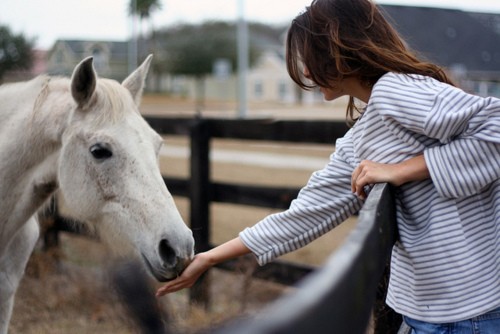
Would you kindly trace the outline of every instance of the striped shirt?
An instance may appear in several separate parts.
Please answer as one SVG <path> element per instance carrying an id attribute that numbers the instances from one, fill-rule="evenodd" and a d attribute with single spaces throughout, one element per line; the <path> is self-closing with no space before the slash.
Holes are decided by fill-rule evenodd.
<path id="1" fill-rule="evenodd" d="M 288 210 L 267 217 L 256 225 L 241 232 L 239 237 L 252 251 L 262 265 L 284 254 L 302 247 L 333 228 L 350 216 L 357 213 L 364 203 L 351 192 L 351 174 L 361 160 L 371 160 L 383 163 L 398 163 L 423 153 L 431 175 L 429 180 L 408 183 L 396 189 L 396 212 L 400 238 L 393 248 L 391 263 L 391 272 L 387 303 L 397 312 L 412 318 L 428 322 L 453 322 L 471 318 L 500 306 L 500 100 L 470 95 L 457 88 L 423 76 L 386 73 L 375 85 L 364 113 L 352 129 L 336 142 L 336 150 L 323 170 L 315 172 Z"/>

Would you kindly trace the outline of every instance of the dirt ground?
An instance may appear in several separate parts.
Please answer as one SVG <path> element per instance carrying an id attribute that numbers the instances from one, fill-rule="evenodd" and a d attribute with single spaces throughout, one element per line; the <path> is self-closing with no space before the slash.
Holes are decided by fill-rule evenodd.
<path id="1" fill-rule="evenodd" d="M 109 278 L 109 269 L 112 261 L 106 248 L 99 242 L 88 238 L 62 233 L 60 248 L 44 252 L 41 241 L 31 259 L 17 295 L 9 333 L 45 334 L 49 333 L 138 333 L 137 329 L 116 293 Z M 175 333 L 191 333 L 237 316 L 255 312 L 282 294 L 294 289 L 258 280 L 249 279 L 246 273 L 234 274 L 213 269 L 210 274 L 212 283 L 210 293 L 212 300 L 211 310 L 188 304 L 188 291 L 182 291 L 158 300 L 158 304 L 165 314 L 169 315 L 169 324 Z M 213 163 L 211 178 L 218 181 L 272 185 L 303 186 L 313 170 L 299 170 L 255 167 L 236 163 Z M 211 206 L 212 243 L 219 244 L 236 236 L 243 228 L 254 224 L 275 210 L 225 204 L 215 204 Z M 325 164 L 333 147 L 317 145 L 281 145 L 234 141 L 215 141 L 212 149 L 264 152 L 325 158 Z M 356 222 L 351 220 L 304 248 L 285 256 L 286 260 L 315 265 L 320 265 L 338 246 Z M 169 100 L 156 96 L 145 96 L 143 103 L 143 114 L 190 115 L 190 101 Z M 162 172 L 167 175 L 188 177 L 188 163 L 186 159 L 175 157 L 161 157 Z M 280 118 L 298 118 L 299 111 L 280 106 L 254 108 L 253 117 L 274 116 Z M 187 199 L 176 197 L 176 203 L 185 220 L 189 221 Z M 180 137 L 167 137 L 166 145 L 186 147 L 188 139 Z M 328 112 L 323 106 L 311 111 L 310 117 L 326 118 L 322 114 Z M 212 116 L 217 115 L 219 106 L 215 103 L 212 111 L 208 110 L 207 115 Z M 154 288 L 160 286 L 151 280 L 150 284 Z M 233 111 L 225 111 L 226 116 Z"/>

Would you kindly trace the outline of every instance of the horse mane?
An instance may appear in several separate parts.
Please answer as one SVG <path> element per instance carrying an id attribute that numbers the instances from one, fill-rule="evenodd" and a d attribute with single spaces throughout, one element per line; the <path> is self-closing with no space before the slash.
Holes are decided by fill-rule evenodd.
<path id="1" fill-rule="evenodd" d="M 46 99 L 49 93 L 49 84 L 52 78 L 47 75 L 43 75 L 38 78 L 42 81 L 42 87 L 38 95 L 35 100 L 34 106 L 33 108 L 35 112 L 38 110 Z"/>

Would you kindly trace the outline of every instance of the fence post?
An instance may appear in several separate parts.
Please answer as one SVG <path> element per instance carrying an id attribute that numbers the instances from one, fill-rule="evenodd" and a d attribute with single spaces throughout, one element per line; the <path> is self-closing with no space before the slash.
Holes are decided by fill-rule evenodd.
<path id="1" fill-rule="evenodd" d="M 190 167 L 190 187 L 189 191 L 190 203 L 190 226 L 193 232 L 197 252 L 202 252 L 210 249 L 210 205 L 210 198 L 211 194 L 210 183 L 210 163 L 209 159 L 210 151 L 210 128 L 208 120 L 198 119 L 193 125 L 190 131 L 191 148 Z M 195 284 L 190 290 L 190 298 L 192 302 L 198 302 L 208 308 L 210 302 L 209 293 L 209 277 L 206 272 Z"/>

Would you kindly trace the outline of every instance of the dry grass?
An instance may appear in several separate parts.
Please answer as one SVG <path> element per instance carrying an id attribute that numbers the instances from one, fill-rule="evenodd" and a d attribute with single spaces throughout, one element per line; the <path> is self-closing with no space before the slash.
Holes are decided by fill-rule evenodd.
<path id="1" fill-rule="evenodd" d="M 25 276 L 18 291 L 9 333 L 15 334 L 112 333 L 136 333 L 140 332 L 122 304 L 111 283 L 110 272 L 113 262 L 109 259 L 107 249 L 100 243 L 88 238 L 62 233 L 61 238 L 61 248 L 47 252 L 37 249 L 29 262 Z M 207 311 L 204 307 L 188 304 L 188 291 L 177 292 L 158 300 L 159 307 L 170 320 L 166 323 L 176 333 L 192 333 L 211 327 L 235 317 L 253 313 L 282 294 L 287 288 L 280 285 L 250 278 L 246 273 L 230 273 L 212 268 L 209 278 L 211 282 L 211 308 Z M 156 288 L 159 284 L 150 279 L 151 287 Z"/>
<path id="2" fill-rule="evenodd" d="M 52 333 L 133 333 L 131 325 L 118 301 L 117 296 L 107 291 L 105 270 L 100 262 L 104 255 L 101 251 L 102 245 L 86 238 L 63 235 L 61 249 L 44 252 L 36 250 L 29 262 L 27 270 L 17 294 L 13 317 L 10 326 L 10 333 L 37 334 Z"/>
<path id="3" fill-rule="evenodd" d="M 9 333 L 37 334 L 52 333 L 134 333 L 138 332 L 122 306 L 108 278 L 109 259 L 107 250 L 99 242 L 82 237 L 61 234 L 61 248 L 46 253 L 37 248 L 31 259 L 17 296 Z M 233 274 L 214 269 L 210 274 L 212 283 L 211 287 L 212 305 L 210 312 L 189 304 L 187 291 L 183 291 L 168 296 L 159 301 L 160 306 L 170 314 L 171 326 L 179 333 L 190 333 L 202 328 L 207 328 L 233 317 L 254 312 L 289 289 L 284 287 L 259 280 L 249 279 L 248 273 Z M 312 171 L 270 168 L 258 168 L 242 164 L 213 163 L 211 178 L 218 181 L 281 186 L 300 186 L 305 184 Z M 276 210 L 218 203 L 211 206 L 212 243 L 219 244 L 234 237 L 243 229 L 254 224 Z M 264 145 L 263 143 L 219 140 L 213 142 L 211 148 L 255 152 L 264 152 L 325 158 L 325 164 L 333 148 L 328 146 L 290 145 Z M 341 242 L 355 223 L 351 220 L 308 246 L 284 257 L 288 260 L 320 266 L 327 257 Z M 146 113 L 158 114 L 163 110 L 169 114 L 185 113 L 190 109 L 188 101 L 173 101 L 166 110 L 165 100 L 158 97 L 145 97 Z M 167 175 L 188 177 L 188 163 L 185 158 L 161 158 L 162 171 Z M 184 220 L 189 221 L 187 199 L 175 198 Z M 167 145 L 187 146 L 187 138 L 167 137 Z M 285 117 L 297 118 L 297 111 L 282 110 L 276 112 Z M 256 115 L 266 115 L 269 111 L 265 108 L 257 109 Z M 320 108 L 314 112 L 322 117 L 325 110 Z M 152 286 L 159 286 L 152 281 Z"/>

